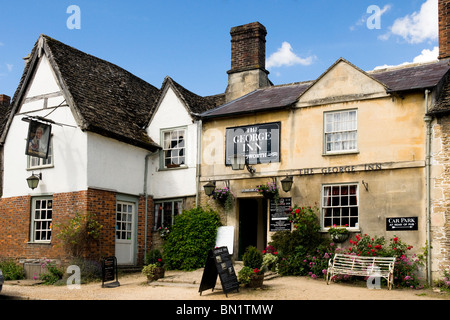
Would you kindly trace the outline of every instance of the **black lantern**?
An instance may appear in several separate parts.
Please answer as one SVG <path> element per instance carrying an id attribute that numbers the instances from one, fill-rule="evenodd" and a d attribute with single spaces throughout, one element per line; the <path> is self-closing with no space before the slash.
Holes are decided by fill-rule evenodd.
<path id="1" fill-rule="evenodd" d="M 231 159 L 232 170 L 243 170 L 245 166 L 246 167 L 249 173 L 254 174 L 256 170 L 251 166 L 248 164 L 244 156 L 242 155 L 234 155 Z"/>
<path id="2" fill-rule="evenodd" d="M 39 175 L 35 175 L 34 172 L 31 176 L 26 179 L 29 187 L 30 188 L 33 190 L 38 186 L 40 180 L 42 180 L 42 173 L 39 173 Z"/>
<path id="3" fill-rule="evenodd" d="M 205 194 L 208 196 L 210 196 L 214 193 L 216 186 L 216 185 L 215 181 L 211 182 L 212 181 L 208 182 L 206 185 L 202 186 L 204 187 Z"/>
<path id="4" fill-rule="evenodd" d="M 291 190 L 293 182 L 293 177 L 291 176 L 285 176 L 287 177 L 282 180 L 281 179 L 282 188 L 284 192 L 289 192 Z"/>

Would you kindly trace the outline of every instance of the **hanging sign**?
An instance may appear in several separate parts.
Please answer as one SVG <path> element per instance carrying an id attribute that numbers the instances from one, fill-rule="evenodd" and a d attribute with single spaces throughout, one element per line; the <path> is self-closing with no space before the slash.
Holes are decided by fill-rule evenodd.
<path id="1" fill-rule="evenodd" d="M 255 164 L 276 162 L 280 162 L 280 132 L 281 122 L 274 122 L 276 123 L 257 124 L 249 126 L 234 127 L 226 129 L 226 144 L 225 159 L 226 165 L 231 165 L 231 159 L 237 156 L 244 156 L 247 164 Z"/>
<path id="2" fill-rule="evenodd" d="M 276 204 L 275 200 L 271 198 L 269 207 L 270 215 L 270 230 L 271 232 L 288 230 L 289 232 L 291 229 L 291 224 L 289 221 L 289 211 L 291 207 L 291 198 L 280 198 L 278 204 Z"/>
<path id="3" fill-rule="evenodd" d="M 26 147 L 25 154 L 30 156 L 47 159 L 49 151 L 51 132 L 51 125 L 36 121 L 30 121 L 29 126 Z"/>
<path id="4" fill-rule="evenodd" d="M 217 280 L 217 276 L 219 275 L 224 293 L 225 293 L 227 297 L 227 293 L 235 290 L 239 291 L 239 285 L 233 264 L 229 253 L 227 247 L 220 247 L 209 251 L 207 260 L 205 266 L 199 290 L 201 296 L 203 291 L 210 289 L 214 290 Z"/>
<path id="5" fill-rule="evenodd" d="M 386 218 L 386 231 L 401 231 L 418 230 L 418 217 L 397 217 L 393 218 Z"/>

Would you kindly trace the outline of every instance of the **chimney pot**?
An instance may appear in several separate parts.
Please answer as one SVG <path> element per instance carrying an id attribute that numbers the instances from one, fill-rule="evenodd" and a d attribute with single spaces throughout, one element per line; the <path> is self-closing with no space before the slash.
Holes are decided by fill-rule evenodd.
<path id="1" fill-rule="evenodd" d="M 9 107 L 11 99 L 10 97 L 4 94 L 0 94 L 0 107 Z"/>
<path id="2" fill-rule="evenodd" d="M 439 59 L 445 59 L 450 57 L 450 0 L 439 0 L 438 4 L 439 34 Z"/>
<path id="3" fill-rule="evenodd" d="M 266 42 L 265 38 L 267 34 L 266 28 L 258 22 L 254 22 L 248 24 L 231 28 L 230 34 L 231 36 L 231 68 L 228 72 L 228 85 L 226 91 L 226 102 L 231 101 L 260 88 L 270 86 L 271 84 L 268 78 L 269 73 L 265 68 L 265 61 L 266 57 L 265 46 Z"/>

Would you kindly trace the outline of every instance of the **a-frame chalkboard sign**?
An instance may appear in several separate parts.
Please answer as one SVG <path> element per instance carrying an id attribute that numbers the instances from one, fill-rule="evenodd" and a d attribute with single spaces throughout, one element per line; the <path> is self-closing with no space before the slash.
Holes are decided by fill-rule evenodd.
<path id="1" fill-rule="evenodd" d="M 231 257 L 226 246 L 213 249 L 208 252 L 208 257 L 205 266 L 199 290 L 201 296 L 203 290 L 204 291 L 210 289 L 214 290 L 217 280 L 217 276 L 219 275 L 224 293 L 225 293 L 227 297 L 227 293 L 235 290 L 239 291 L 239 285 L 235 271 L 231 259 Z"/>

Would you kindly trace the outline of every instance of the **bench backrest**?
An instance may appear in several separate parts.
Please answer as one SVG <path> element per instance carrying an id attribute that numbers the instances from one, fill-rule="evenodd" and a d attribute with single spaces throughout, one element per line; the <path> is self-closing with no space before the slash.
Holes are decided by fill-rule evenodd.
<path id="1" fill-rule="evenodd" d="M 360 256 L 339 254 L 335 254 L 333 261 L 333 267 L 336 269 L 350 270 L 354 272 L 381 272 L 392 271 L 395 261 L 395 257 L 378 257 Z"/>

